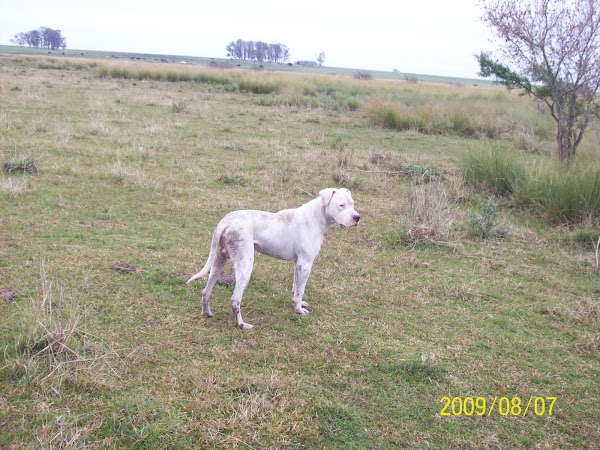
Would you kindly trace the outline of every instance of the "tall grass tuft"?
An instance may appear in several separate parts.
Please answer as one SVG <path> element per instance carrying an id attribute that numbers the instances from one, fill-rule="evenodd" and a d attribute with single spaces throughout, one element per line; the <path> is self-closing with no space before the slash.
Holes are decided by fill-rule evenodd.
<path id="1" fill-rule="evenodd" d="M 104 78 L 143 80 L 178 82 L 190 82 L 226 85 L 232 83 L 232 78 L 217 72 L 213 72 L 214 68 L 203 71 L 192 71 L 188 68 L 184 69 L 171 69 L 143 67 L 142 68 L 124 65 L 106 65 L 99 67 L 98 72 L 99 77 Z"/>
<path id="2" fill-rule="evenodd" d="M 433 100 L 422 103 L 389 102 L 376 100 L 371 102 L 368 108 L 367 113 L 372 123 L 387 128 L 398 130 L 411 130 L 426 134 L 438 134 L 457 135 L 467 137 L 482 136 L 494 138 L 499 136 L 506 125 L 500 122 L 495 118 L 486 116 L 468 106 L 445 103 Z"/>
<path id="3" fill-rule="evenodd" d="M 584 223 L 593 224 L 600 222 L 600 166 L 596 163 L 587 164 L 585 160 L 568 168 L 558 164 L 546 163 L 539 160 L 529 163 L 523 158 L 495 147 L 490 147 L 466 155 L 463 160 L 461 169 L 464 180 L 475 187 L 497 196 L 512 197 L 518 205 L 538 211 L 554 223 Z"/>
<path id="4" fill-rule="evenodd" d="M 462 174 L 465 181 L 470 184 L 478 188 L 483 189 L 497 196 L 509 196 L 516 193 L 526 180 L 528 176 L 523 164 L 513 153 L 493 147 L 478 151 L 471 152 L 462 160 Z"/>
<path id="5" fill-rule="evenodd" d="M 424 185 L 413 184 L 410 196 L 410 201 L 407 215 L 409 223 L 407 235 L 408 241 L 414 244 L 419 242 L 434 243 L 439 243 L 447 239 L 452 228 L 454 220 L 454 215 L 449 203 L 449 195 L 444 184 L 440 181 L 437 181 Z"/>
<path id="6" fill-rule="evenodd" d="M 581 168 L 576 166 L 565 168 L 557 164 L 539 168 L 531 177 L 518 194 L 518 201 L 522 204 L 532 204 L 542 211 L 554 222 L 581 223 L 596 223 L 600 218 L 600 167 Z"/>
<path id="7" fill-rule="evenodd" d="M 243 79 L 239 81 L 239 90 L 245 92 L 251 92 L 255 94 L 270 94 L 278 91 L 281 87 L 279 83 L 275 81 L 268 81 L 249 79 Z"/>

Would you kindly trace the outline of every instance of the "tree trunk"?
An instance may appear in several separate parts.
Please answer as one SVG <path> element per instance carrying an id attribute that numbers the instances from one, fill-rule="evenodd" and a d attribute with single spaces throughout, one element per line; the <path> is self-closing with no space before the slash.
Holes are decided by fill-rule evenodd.
<path id="1" fill-rule="evenodd" d="M 572 133 L 564 123 L 559 123 L 557 131 L 557 144 L 558 148 L 559 156 L 561 163 L 565 165 L 569 165 L 574 159 L 576 150 L 573 145 L 572 137 Z"/>
<path id="2" fill-rule="evenodd" d="M 560 160 L 562 164 L 569 165 L 574 159 L 576 151 L 576 146 L 574 138 L 574 134 L 576 111 L 576 97 L 575 93 L 568 96 L 567 104 L 555 102 L 558 107 L 557 128 L 557 142 Z M 564 98 L 558 100 L 564 102 Z"/>

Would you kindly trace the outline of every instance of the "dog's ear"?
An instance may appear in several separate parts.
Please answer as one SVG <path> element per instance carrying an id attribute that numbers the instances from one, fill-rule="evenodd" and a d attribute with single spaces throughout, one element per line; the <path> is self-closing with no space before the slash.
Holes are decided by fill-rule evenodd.
<path id="1" fill-rule="evenodd" d="M 329 204 L 332 198 L 336 191 L 335 189 L 331 188 L 327 188 L 320 191 L 319 194 L 324 204 L 327 205 Z"/>

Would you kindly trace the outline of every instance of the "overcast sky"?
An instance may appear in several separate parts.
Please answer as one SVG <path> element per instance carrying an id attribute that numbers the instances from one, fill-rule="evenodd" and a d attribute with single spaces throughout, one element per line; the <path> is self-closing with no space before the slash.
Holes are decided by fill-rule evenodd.
<path id="1" fill-rule="evenodd" d="M 476 78 L 478 68 L 473 54 L 494 48 L 490 40 L 491 34 L 480 18 L 481 12 L 476 0 L 373 0 L 351 1 L 304 0 L 300 1 L 270 0 L 170 0 L 0 0 L 0 43 L 8 45 L 15 34 L 44 26 L 61 30 L 69 49 L 126 51 L 226 58 L 225 46 L 232 40 L 240 39 L 285 44 L 290 48 L 291 60 L 314 60 L 319 52 L 325 52 L 325 66 L 378 70 L 397 70 L 401 72 Z"/>

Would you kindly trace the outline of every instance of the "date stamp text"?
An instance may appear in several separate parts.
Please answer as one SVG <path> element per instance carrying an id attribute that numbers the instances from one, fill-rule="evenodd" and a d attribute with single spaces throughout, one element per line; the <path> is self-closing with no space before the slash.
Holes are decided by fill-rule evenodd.
<path id="1" fill-rule="evenodd" d="M 522 401 L 520 397 L 501 397 L 495 396 L 492 402 L 483 397 L 464 397 L 443 397 L 440 401 L 442 405 L 440 413 L 441 416 L 471 416 L 475 415 L 480 416 L 490 416 L 492 413 L 504 416 L 516 416 L 525 417 L 527 414 L 541 416 L 545 415 L 552 416 L 553 408 L 556 401 L 557 397 L 538 397 L 530 396 L 528 400 Z"/>

